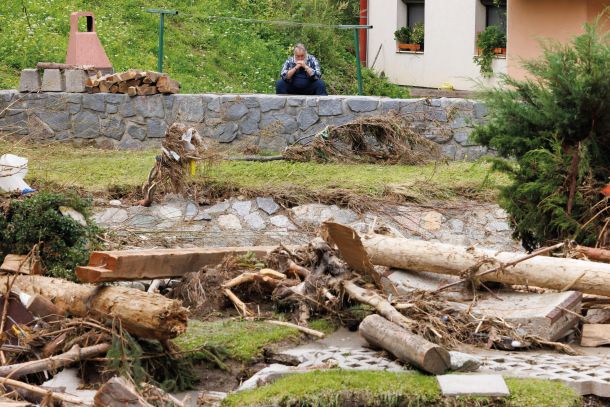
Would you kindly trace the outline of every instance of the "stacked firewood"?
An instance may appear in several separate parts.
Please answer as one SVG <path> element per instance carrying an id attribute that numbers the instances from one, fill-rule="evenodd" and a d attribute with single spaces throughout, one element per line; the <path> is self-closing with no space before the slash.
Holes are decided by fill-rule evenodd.
<path id="1" fill-rule="evenodd" d="M 130 69 L 128 71 L 105 75 L 98 74 L 87 79 L 86 84 L 86 90 L 90 93 L 118 93 L 127 94 L 130 96 L 140 96 L 153 95 L 158 93 L 171 94 L 178 93 L 180 88 L 180 83 L 170 78 L 167 74 L 151 71 L 142 71 Z"/>

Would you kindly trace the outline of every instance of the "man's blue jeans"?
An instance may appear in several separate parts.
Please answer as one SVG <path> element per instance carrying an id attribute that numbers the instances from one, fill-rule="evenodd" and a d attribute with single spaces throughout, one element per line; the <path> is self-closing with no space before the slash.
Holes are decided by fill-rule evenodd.
<path id="1" fill-rule="evenodd" d="M 281 79 L 276 82 L 276 94 L 287 94 L 308 95 L 312 95 L 327 96 L 328 94 L 326 90 L 325 84 L 323 80 L 319 79 L 311 81 L 304 87 L 296 87 L 290 82 Z"/>

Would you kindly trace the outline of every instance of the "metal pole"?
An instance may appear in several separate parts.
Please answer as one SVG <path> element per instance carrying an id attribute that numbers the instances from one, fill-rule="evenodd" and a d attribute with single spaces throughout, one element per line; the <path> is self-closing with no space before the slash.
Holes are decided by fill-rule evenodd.
<path id="1" fill-rule="evenodd" d="M 358 29 L 356 28 L 355 27 L 354 32 L 355 51 L 356 57 L 357 80 L 358 82 L 358 95 L 363 95 L 363 88 L 361 68 L 360 53 L 359 46 Z"/>
<path id="2" fill-rule="evenodd" d="M 159 30 L 159 40 L 158 53 L 158 57 L 157 72 L 163 72 L 164 36 L 164 18 L 165 14 L 177 15 L 178 13 L 177 11 L 173 10 L 148 9 L 147 12 L 152 13 L 157 13 L 160 15 Z"/>
<path id="3" fill-rule="evenodd" d="M 157 71 L 159 72 L 163 72 L 163 53 L 164 31 L 164 13 L 160 13 L 159 35 L 158 59 Z"/>

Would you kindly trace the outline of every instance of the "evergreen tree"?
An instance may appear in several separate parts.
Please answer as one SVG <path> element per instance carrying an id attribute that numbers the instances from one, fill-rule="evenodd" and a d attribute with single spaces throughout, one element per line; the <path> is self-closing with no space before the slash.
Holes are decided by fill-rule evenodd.
<path id="1" fill-rule="evenodd" d="M 544 51 L 541 59 L 524 63 L 529 79 L 521 80 L 503 77 L 503 86 L 485 91 L 483 95 L 490 112 L 488 121 L 474 130 L 473 139 L 481 144 L 495 149 L 504 160 L 495 160 L 495 167 L 510 174 L 515 182 L 501 191 L 501 204 L 511 216 L 514 224 L 514 237 L 519 238 L 526 250 L 532 250 L 543 244 L 568 238 L 590 245 L 599 244 L 604 246 L 610 243 L 610 233 L 606 233 L 610 217 L 610 206 L 600 191 L 610 180 L 610 33 L 599 33 L 598 28 L 609 22 L 607 10 L 592 24 L 586 24 L 584 33 L 576 37 L 567 45 L 548 42 L 543 44 Z"/>

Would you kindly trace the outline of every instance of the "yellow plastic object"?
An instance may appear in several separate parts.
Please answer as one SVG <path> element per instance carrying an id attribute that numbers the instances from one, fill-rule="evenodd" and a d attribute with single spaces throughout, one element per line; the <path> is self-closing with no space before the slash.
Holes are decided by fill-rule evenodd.
<path id="1" fill-rule="evenodd" d="M 445 90 L 452 91 L 454 90 L 454 86 L 451 83 L 445 82 L 440 87 L 441 90 Z"/>
<path id="2" fill-rule="evenodd" d="M 190 175 L 193 176 L 195 175 L 196 171 L 196 164 L 194 160 L 191 160 L 190 163 Z"/>

